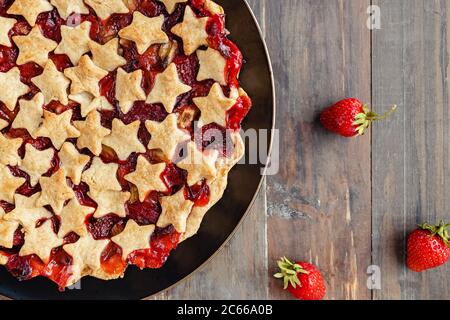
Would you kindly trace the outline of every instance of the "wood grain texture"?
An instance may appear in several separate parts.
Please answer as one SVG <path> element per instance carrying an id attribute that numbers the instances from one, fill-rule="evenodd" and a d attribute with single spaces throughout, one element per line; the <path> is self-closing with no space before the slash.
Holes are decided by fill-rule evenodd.
<path id="1" fill-rule="evenodd" d="M 395 103 L 400 107 L 394 119 L 376 125 L 373 130 L 373 263 L 381 267 L 382 289 L 373 293 L 375 299 L 450 299 L 450 265 L 419 274 L 409 271 L 405 266 L 405 242 L 407 234 L 418 223 L 425 221 L 433 223 L 441 219 L 450 220 L 450 199 L 448 195 L 450 190 L 449 141 L 449 85 L 448 81 L 450 5 L 446 0 L 429 1 L 425 0 L 391 1 L 374 1 L 381 8 L 382 28 L 373 32 L 373 104 L 380 111 Z"/>
<path id="2" fill-rule="evenodd" d="M 276 80 L 278 101 L 277 122 L 281 137 L 280 150 L 280 174 L 267 178 L 269 261 L 269 275 L 274 273 L 275 261 L 281 256 L 286 255 L 315 263 L 322 271 L 326 279 L 328 290 L 327 299 L 368 299 L 372 296 L 366 285 L 366 269 L 371 263 L 370 231 L 371 227 L 370 152 L 370 134 L 356 140 L 346 140 L 327 133 L 319 127 L 317 119 L 320 111 L 335 101 L 355 95 L 366 101 L 370 101 L 370 32 L 366 27 L 366 10 L 370 1 L 307 0 L 285 0 L 281 1 L 266 1 L 266 19 L 271 25 L 266 31 L 268 45 L 271 52 Z M 275 280 L 271 280 L 269 292 L 272 299 L 289 297 Z"/>

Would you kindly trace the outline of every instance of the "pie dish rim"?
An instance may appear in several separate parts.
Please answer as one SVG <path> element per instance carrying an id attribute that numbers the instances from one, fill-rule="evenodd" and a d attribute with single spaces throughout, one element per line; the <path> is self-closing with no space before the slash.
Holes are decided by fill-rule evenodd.
<path id="1" fill-rule="evenodd" d="M 270 155 L 273 146 L 276 112 L 276 95 L 273 70 L 267 45 L 264 39 L 261 29 L 251 8 L 246 0 L 236 0 L 243 3 L 245 8 L 249 13 L 258 32 L 257 38 L 259 37 L 258 41 L 262 45 L 264 50 L 263 54 L 265 57 L 268 70 L 268 74 L 270 81 L 272 101 L 271 101 L 266 104 L 271 106 L 271 110 L 267 110 L 272 114 L 270 129 L 270 137 L 268 149 Z M 265 164 L 264 169 L 262 169 L 258 184 L 250 202 L 245 211 L 240 218 L 238 223 L 234 227 L 234 228 L 215 252 L 209 256 L 206 260 L 188 274 L 171 285 L 151 295 L 152 296 L 169 289 L 183 281 L 189 278 L 195 273 L 202 268 L 216 256 L 230 240 L 235 234 L 237 230 L 250 211 L 258 195 L 262 185 L 265 173 L 267 169 L 267 164 Z M 6 295 L 15 298 L 21 297 L 14 294 Z M 233 16 L 232 15 L 229 9 L 225 11 L 228 13 L 227 17 Z M 219 4 L 223 5 L 221 0 L 216 0 Z M 230 38 L 233 39 L 233 33 Z M 10 290 L 13 292 L 17 290 Z M 64 294 L 60 296 L 63 298 Z M 2 294 L 6 294 L 3 291 Z"/>

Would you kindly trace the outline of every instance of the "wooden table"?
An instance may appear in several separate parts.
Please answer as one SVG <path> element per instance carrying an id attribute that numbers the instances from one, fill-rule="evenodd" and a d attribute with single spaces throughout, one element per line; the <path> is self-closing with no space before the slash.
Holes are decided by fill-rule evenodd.
<path id="1" fill-rule="evenodd" d="M 277 126 L 280 130 L 280 171 L 278 175 L 268 177 L 250 214 L 226 248 L 211 262 L 189 279 L 157 297 L 171 299 L 245 299 L 249 298 L 282 299 L 289 297 L 272 278 L 276 259 L 284 255 L 312 261 L 320 267 L 326 279 L 329 299 L 450 299 L 450 264 L 419 275 L 405 269 L 405 236 L 416 224 L 426 220 L 434 223 L 441 219 L 450 220 L 450 174 L 449 105 L 450 3 L 445 0 L 372 0 L 381 10 L 381 29 L 371 31 L 367 26 L 369 0 L 249 0 L 263 30 L 271 55 L 276 79 L 278 111 Z M 338 99 L 355 96 L 371 104 L 377 112 L 386 110 L 394 103 L 400 107 L 393 119 L 374 125 L 373 130 L 363 137 L 347 140 L 324 132 L 317 122 L 319 111 Z M 367 286 L 367 268 L 372 265 L 380 267 L 381 290 L 369 290 Z"/>
<path id="2" fill-rule="evenodd" d="M 449 104 L 450 2 L 443 0 L 372 0 L 381 10 L 381 29 L 372 31 L 367 28 L 369 0 L 249 0 L 263 30 L 272 58 L 276 81 L 278 104 L 277 126 L 280 130 L 280 171 L 278 175 L 268 177 L 251 212 L 229 244 L 207 265 L 187 280 L 154 298 L 167 299 L 290 299 L 271 276 L 275 271 L 275 260 L 283 255 L 311 261 L 319 266 L 326 279 L 329 299 L 450 299 L 450 265 L 421 274 L 415 274 L 405 268 L 405 236 L 416 224 L 426 220 L 433 222 L 443 219 L 450 220 L 450 143 L 448 137 Z M 348 140 L 326 133 L 317 122 L 319 111 L 338 99 L 355 96 L 373 105 L 375 110 L 382 112 L 397 103 L 400 109 L 392 119 L 375 125 L 372 131 L 363 137 Z M 367 269 L 370 265 L 378 266 L 381 273 L 381 290 L 369 290 Z"/>

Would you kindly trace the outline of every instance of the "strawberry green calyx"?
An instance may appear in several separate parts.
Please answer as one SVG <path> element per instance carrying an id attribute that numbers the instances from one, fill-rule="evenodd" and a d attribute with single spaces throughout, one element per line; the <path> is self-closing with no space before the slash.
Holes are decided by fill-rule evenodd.
<path id="1" fill-rule="evenodd" d="M 439 225 L 436 226 L 432 226 L 427 223 L 422 224 L 418 227 L 424 230 L 428 230 L 431 234 L 429 235 L 432 237 L 436 235 L 438 235 L 443 241 L 447 247 L 450 247 L 450 239 L 449 234 L 447 228 L 450 227 L 450 223 L 446 224 L 442 221 L 441 221 Z"/>
<path id="2" fill-rule="evenodd" d="M 363 108 L 363 113 L 360 113 L 356 115 L 355 120 L 353 123 L 354 126 L 357 126 L 356 130 L 358 133 L 358 135 L 363 135 L 372 122 L 382 120 L 388 117 L 394 113 L 397 108 L 396 104 L 387 112 L 381 115 L 379 115 L 375 112 L 371 111 L 368 105 L 364 105 Z"/>
<path id="3" fill-rule="evenodd" d="M 299 273 L 306 274 L 310 273 L 305 270 L 298 264 L 292 262 L 284 256 L 277 262 L 279 269 L 280 267 L 280 272 L 275 274 L 274 277 L 278 279 L 283 279 L 284 283 L 284 289 L 287 289 L 289 284 L 296 289 L 297 285 L 301 287 L 301 283 L 297 275 Z"/>

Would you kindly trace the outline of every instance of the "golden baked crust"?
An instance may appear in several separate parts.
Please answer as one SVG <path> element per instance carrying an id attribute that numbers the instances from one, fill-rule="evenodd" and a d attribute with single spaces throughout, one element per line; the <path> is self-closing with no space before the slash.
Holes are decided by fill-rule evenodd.
<path id="1" fill-rule="evenodd" d="M 111 16 L 112 14 L 117 13 L 127 13 L 130 11 L 129 10 L 122 0 L 85 0 L 86 4 L 93 8 L 93 9 L 100 18 L 104 20 Z"/>
<path id="2" fill-rule="evenodd" d="M 45 104 L 49 104 L 52 101 L 58 101 L 64 105 L 68 104 L 68 96 L 67 91 L 70 85 L 70 80 L 66 78 L 62 72 L 58 71 L 53 61 L 49 59 L 46 63 L 42 74 L 33 78 L 31 80 L 38 88 L 44 96 L 44 100 Z"/>
<path id="3" fill-rule="evenodd" d="M 167 112 L 170 113 L 172 112 L 177 100 L 178 96 L 185 93 L 189 92 L 192 88 L 181 81 L 178 75 L 178 72 L 175 64 L 171 63 L 165 70 L 165 71 L 157 75 L 155 81 L 154 85 L 147 99 L 147 103 L 162 103 Z"/>
<path id="4" fill-rule="evenodd" d="M 136 11 L 133 16 L 132 24 L 123 29 L 119 32 L 119 36 L 124 39 L 126 39 L 135 42 L 139 53 L 142 54 L 153 44 L 160 44 L 167 43 L 169 39 L 166 33 L 162 30 L 162 26 L 164 22 L 164 16 L 162 15 L 156 17 L 150 18 L 137 11 Z M 142 32 L 143 29 L 147 32 Z"/>
<path id="5" fill-rule="evenodd" d="M 10 255 L 32 260 L 47 271 L 34 271 L 30 276 L 44 275 L 65 288 L 87 275 L 107 280 L 122 277 L 128 264 L 134 264 L 140 267 L 160 267 L 176 244 L 194 235 L 199 229 L 205 215 L 222 197 L 227 185 L 228 173 L 244 154 L 244 145 L 236 126 L 231 125 L 232 109 L 242 108 L 243 99 L 248 99 L 237 80 L 240 53 L 236 53 L 232 62 L 230 53 L 214 43 L 208 25 L 224 19 L 222 7 L 209 0 L 200 3 L 189 0 L 159 0 L 154 14 L 141 9 L 138 2 L 131 0 L 15 0 L 4 15 L 0 19 L 0 45 L 17 49 L 15 65 L 0 72 L 0 108 L 9 111 L 0 120 L 0 263 L 8 266 Z M 212 147 L 197 132 L 205 133 L 209 127 L 231 135 L 231 151 L 219 144 Z M 154 259 L 156 246 L 161 252 L 163 243 L 154 244 L 154 239 L 171 236 L 172 247 L 155 261 L 141 263 L 135 258 L 144 255 L 146 259 Z M 61 274 L 50 276 L 56 253 L 70 261 L 68 266 L 59 266 Z M 48 31 L 41 21 L 59 16 L 60 34 Z M 176 13 L 177 19 L 168 28 L 166 19 Z M 107 24 L 123 17 L 122 22 L 107 30 Z M 227 32 L 222 29 L 220 36 L 225 46 Z M 27 28 L 16 28 L 17 23 L 25 24 Z"/>
<path id="6" fill-rule="evenodd" d="M 208 36 L 206 29 L 208 18 L 198 18 L 195 14 L 190 7 L 186 7 L 183 22 L 176 25 L 171 29 L 172 33 L 182 38 L 184 46 L 184 51 L 186 55 L 190 55 L 194 53 L 199 47 L 209 45 L 207 40 Z"/>
<path id="7" fill-rule="evenodd" d="M 0 17 L 0 45 L 7 46 L 11 46 L 11 41 L 9 37 L 10 30 L 11 30 L 18 20 L 11 18 Z"/>
<path id="8" fill-rule="evenodd" d="M 57 8 L 59 14 L 62 18 L 66 20 L 70 15 L 74 13 L 79 14 L 88 14 L 89 10 L 84 3 L 83 0 L 50 0 L 51 4 Z"/>
<path id="9" fill-rule="evenodd" d="M 35 26 L 36 20 L 40 13 L 49 11 L 53 9 L 53 6 L 46 0 L 15 0 L 10 7 L 7 12 L 8 14 L 19 15 L 23 16 L 31 26 Z"/>
<path id="10" fill-rule="evenodd" d="M 19 55 L 16 62 L 19 66 L 20 65 L 30 62 L 34 62 L 42 66 L 46 64 L 48 57 L 49 52 L 53 51 L 57 46 L 56 42 L 44 37 L 40 30 L 39 26 L 35 26 L 28 35 L 24 36 L 17 36 L 11 37 L 19 49 Z"/>
<path id="11" fill-rule="evenodd" d="M 0 72 L 0 100 L 10 111 L 14 111 L 18 99 L 29 91 L 29 87 L 22 82 L 20 78 L 20 72 L 19 68 L 15 67 L 6 72 Z"/>

